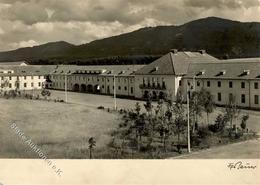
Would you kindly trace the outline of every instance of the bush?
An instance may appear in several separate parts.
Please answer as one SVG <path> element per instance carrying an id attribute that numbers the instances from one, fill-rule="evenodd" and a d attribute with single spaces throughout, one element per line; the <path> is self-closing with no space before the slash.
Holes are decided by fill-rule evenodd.
<path id="1" fill-rule="evenodd" d="M 203 139 L 207 137 L 211 136 L 211 132 L 209 131 L 207 127 L 200 127 L 198 130 L 198 137 Z"/>
<path id="2" fill-rule="evenodd" d="M 97 109 L 105 109 L 104 106 L 98 106 Z"/>

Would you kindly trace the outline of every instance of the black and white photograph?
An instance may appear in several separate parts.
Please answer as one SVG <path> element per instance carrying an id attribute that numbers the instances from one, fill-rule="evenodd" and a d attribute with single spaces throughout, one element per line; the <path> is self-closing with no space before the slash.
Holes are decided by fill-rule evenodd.
<path id="1" fill-rule="evenodd" d="M 17 160 L 33 159 L 39 161 L 55 175 L 61 178 L 66 172 L 56 164 L 56 160 L 100 161 L 104 160 L 117 161 L 124 160 L 161 161 L 233 159 L 225 165 L 228 170 L 253 171 L 258 168 L 257 163 L 249 162 L 249 159 L 260 159 L 260 0 L 95 0 L 0 0 L 0 159 Z"/>

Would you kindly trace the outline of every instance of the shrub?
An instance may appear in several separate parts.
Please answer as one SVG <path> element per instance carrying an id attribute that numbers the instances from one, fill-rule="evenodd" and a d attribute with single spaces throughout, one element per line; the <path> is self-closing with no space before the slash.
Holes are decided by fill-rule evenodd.
<path id="1" fill-rule="evenodd" d="M 98 106 L 97 109 L 105 109 L 104 106 Z"/>
<path id="2" fill-rule="evenodd" d="M 200 127 L 198 130 L 198 137 L 203 139 L 209 136 L 211 136 L 211 132 L 209 131 L 207 127 Z"/>

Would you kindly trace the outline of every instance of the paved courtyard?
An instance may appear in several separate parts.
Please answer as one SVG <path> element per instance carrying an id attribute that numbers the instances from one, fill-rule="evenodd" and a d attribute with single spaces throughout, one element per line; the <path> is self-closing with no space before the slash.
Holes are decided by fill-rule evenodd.
<path id="1" fill-rule="evenodd" d="M 254 139 L 256 140 L 253 140 L 237 143 L 226 145 L 208 149 L 206 150 L 196 152 L 192 152 L 191 154 L 184 155 L 172 158 L 173 159 L 259 159 L 260 157 L 260 140 L 258 139 Z"/>
<path id="2" fill-rule="evenodd" d="M 114 108 L 114 100 L 113 96 L 104 95 L 100 95 L 83 93 L 72 92 L 68 92 L 68 102 L 73 103 L 90 106 L 94 107 L 103 106 L 106 108 Z M 127 109 L 134 108 L 135 103 L 138 102 L 138 101 L 129 99 L 117 98 L 116 100 L 118 109 L 125 108 L 123 109 Z M 62 91 L 51 90 L 51 97 L 54 98 L 59 98 L 65 100 L 65 93 L 66 92 Z M 140 102 L 142 102 L 143 101 L 139 101 Z"/>

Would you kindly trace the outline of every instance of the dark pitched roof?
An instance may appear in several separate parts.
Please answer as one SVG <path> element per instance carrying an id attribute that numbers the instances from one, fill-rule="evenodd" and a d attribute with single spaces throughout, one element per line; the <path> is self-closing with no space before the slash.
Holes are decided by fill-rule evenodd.
<path id="1" fill-rule="evenodd" d="M 46 75 L 50 74 L 53 69 L 56 66 L 50 65 L 31 65 L 25 66 L 7 65 L 2 65 L 1 67 L 0 65 L 0 70 L 13 70 L 14 72 L 15 73 L 11 73 L 5 74 L 1 73 L 1 76 L 22 76 L 29 75 L 27 76 L 34 75 Z"/>
<path id="2" fill-rule="evenodd" d="M 60 66 L 56 66 L 50 74 L 56 75 L 67 74 L 80 74 L 92 71 L 92 72 L 97 71 L 104 71 L 99 75 L 108 76 L 113 76 L 114 74 L 118 76 L 129 76 L 133 75 L 134 72 L 143 67 L 145 66 L 143 65 L 104 65 L 90 66 L 86 66 L 68 65 L 58 65 Z M 87 73 L 90 74 L 92 73 Z"/>
<path id="3" fill-rule="evenodd" d="M 206 53 L 194 52 L 179 52 L 175 53 L 169 52 L 169 53 L 156 60 L 150 64 L 142 68 L 135 73 L 135 74 L 140 75 L 183 75 L 187 73 L 188 67 L 190 63 L 205 62 L 215 62 L 219 61 L 219 60 L 211 56 Z"/>
<path id="4" fill-rule="evenodd" d="M 3 65 L 15 66 L 19 66 L 23 64 L 29 65 L 28 64 L 26 61 L 18 61 L 16 62 L 0 62 L 0 66 Z"/>
<path id="5" fill-rule="evenodd" d="M 193 63 L 189 65 L 188 72 L 186 76 L 184 77 L 189 78 L 191 78 L 195 76 L 197 77 L 195 78 L 204 78 L 225 79 L 260 79 L 260 59 L 258 60 L 253 60 L 249 59 L 240 60 L 240 58 L 238 62 L 237 60 L 231 61 L 223 61 L 216 63 Z"/>

